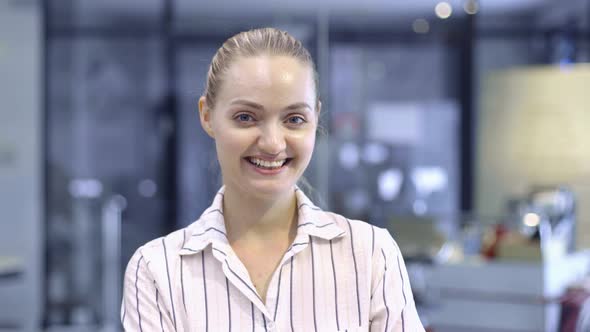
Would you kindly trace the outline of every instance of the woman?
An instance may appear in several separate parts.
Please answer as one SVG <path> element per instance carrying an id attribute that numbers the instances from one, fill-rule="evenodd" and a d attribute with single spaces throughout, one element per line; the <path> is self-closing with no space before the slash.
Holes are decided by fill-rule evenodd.
<path id="1" fill-rule="evenodd" d="M 130 261 L 125 274 L 122 323 L 126 331 L 424 331 L 416 311 L 404 263 L 397 245 L 386 230 L 319 209 L 296 186 L 311 159 L 321 106 L 314 64 L 308 52 L 299 41 L 283 31 L 266 28 L 241 33 L 227 40 L 214 56 L 208 74 L 205 95 L 199 99 L 200 122 L 205 131 L 214 139 L 224 185 L 215 197 L 211 206 L 191 226 L 150 242 L 138 249 Z"/>

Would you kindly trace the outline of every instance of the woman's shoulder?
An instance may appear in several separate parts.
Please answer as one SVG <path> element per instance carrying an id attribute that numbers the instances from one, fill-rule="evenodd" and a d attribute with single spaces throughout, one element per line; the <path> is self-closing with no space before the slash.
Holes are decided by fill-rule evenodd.
<path id="1" fill-rule="evenodd" d="M 345 231 L 353 236 L 357 235 L 358 236 L 364 237 L 372 234 L 379 228 L 375 226 L 366 221 L 354 219 L 351 219 L 347 217 L 337 213 L 329 211 L 323 211 L 327 219 L 331 220 L 334 223 Z"/>
<path id="2" fill-rule="evenodd" d="M 398 252 L 399 250 L 396 242 L 388 229 L 374 225 L 366 221 L 354 219 L 350 219 L 338 213 L 327 211 L 323 211 L 327 219 L 331 220 L 339 226 L 354 243 L 359 243 L 360 245 L 369 246 L 372 252 L 383 250 L 387 252 Z"/>
<path id="3" fill-rule="evenodd" d="M 339 213 L 328 210 L 324 210 L 316 205 L 306 196 L 304 192 L 297 188 L 296 190 L 299 208 L 301 213 L 303 214 L 304 222 L 312 221 L 308 223 L 314 224 L 319 228 L 328 227 L 333 228 L 336 226 L 335 234 L 340 234 L 345 237 L 350 237 L 355 242 L 367 243 L 372 242 L 375 244 L 384 244 L 394 242 L 388 230 L 374 225 L 369 222 L 355 219 L 351 219 Z"/>
<path id="4" fill-rule="evenodd" d="M 188 227 L 186 227 L 172 232 L 167 235 L 148 241 L 137 249 L 133 255 L 134 258 L 138 259 L 140 258 L 144 260 L 148 263 L 154 260 L 166 257 L 174 257 L 183 246 L 187 238 L 187 231 Z"/>

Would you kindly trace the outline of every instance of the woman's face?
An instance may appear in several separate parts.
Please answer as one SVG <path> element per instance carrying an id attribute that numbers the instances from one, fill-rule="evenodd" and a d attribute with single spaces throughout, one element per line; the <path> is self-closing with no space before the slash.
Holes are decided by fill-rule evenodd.
<path id="1" fill-rule="evenodd" d="M 312 68 L 294 58 L 286 56 L 257 56 L 239 58 L 233 62 L 223 76 L 214 109 L 209 109 L 203 97 L 200 101 L 200 114 L 203 127 L 214 139 L 225 185 L 240 192 L 266 198 L 272 198 L 291 189 L 296 183 L 310 162 L 315 142 L 315 134 L 320 110 L 316 108 L 316 93 Z"/>

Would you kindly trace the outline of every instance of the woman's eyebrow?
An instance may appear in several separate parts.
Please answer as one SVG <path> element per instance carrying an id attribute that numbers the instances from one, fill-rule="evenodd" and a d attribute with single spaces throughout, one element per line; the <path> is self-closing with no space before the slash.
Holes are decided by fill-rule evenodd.
<path id="1" fill-rule="evenodd" d="M 264 106 L 260 104 L 250 101 L 242 99 L 238 99 L 231 102 L 231 105 L 241 105 L 250 107 L 256 109 L 260 110 L 264 110 Z M 288 106 L 283 109 L 286 110 L 295 110 L 308 108 L 311 112 L 312 108 L 308 103 L 303 102 L 299 102 Z"/>
<path id="2" fill-rule="evenodd" d="M 294 104 L 293 104 L 286 107 L 285 110 L 295 110 L 307 108 L 308 109 L 311 111 L 312 109 L 310 105 L 304 102 L 299 102 Z"/>
<path id="3" fill-rule="evenodd" d="M 238 99 L 231 102 L 231 105 L 241 105 L 246 106 L 257 109 L 262 110 L 264 110 L 264 107 L 260 104 L 246 100 L 240 99 Z"/>

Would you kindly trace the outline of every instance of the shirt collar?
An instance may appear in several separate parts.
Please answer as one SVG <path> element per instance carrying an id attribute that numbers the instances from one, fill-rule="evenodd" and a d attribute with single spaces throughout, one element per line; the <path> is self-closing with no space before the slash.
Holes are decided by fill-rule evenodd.
<path id="1" fill-rule="evenodd" d="M 323 211 L 322 209 L 318 207 L 304 194 L 302 190 L 296 187 L 295 190 L 299 215 L 298 218 L 298 232 L 304 232 L 311 236 L 318 237 L 327 240 L 331 240 L 342 236 L 346 234 L 346 230 L 338 225 L 335 217 L 331 213 Z"/>
<path id="2" fill-rule="evenodd" d="M 187 237 L 183 246 L 180 251 L 180 255 L 188 255 L 198 253 L 212 243 L 218 243 L 224 246 L 229 246 L 227 238 L 223 214 L 223 202 L 225 187 L 224 185 L 217 193 L 211 205 L 202 214 L 199 219 L 187 227 Z M 307 234 L 307 235 L 329 240 L 340 237 L 346 234 L 346 230 L 338 225 L 335 218 L 329 213 L 324 211 L 318 207 L 305 195 L 301 189 L 295 187 L 295 192 L 297 201 L 298 215 L 298 227 L 296 239 Z"/>

